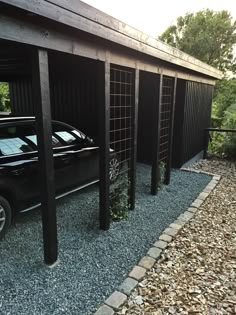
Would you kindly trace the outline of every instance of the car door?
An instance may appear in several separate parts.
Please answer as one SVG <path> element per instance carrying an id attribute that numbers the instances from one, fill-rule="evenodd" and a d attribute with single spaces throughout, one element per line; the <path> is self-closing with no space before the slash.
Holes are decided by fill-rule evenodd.
<path id="1" fill-rule="evenodd" d="M 38 178 L 37 174 L 38 170 L 37 165 L 37 155 L 36 146 L 27 137 L 35 134 L 34 128 L 32 122 L 15 122 L 0 125 L 0 164 L 2 176 L 2 180 L 0 189 L 3 189 L 10 192 L 14 196 L 14 200 L 17 208 L 20 210 L 31 205 L 38 192 Z"/>
<path id="2" fill-rule="evenodd" d="M 93 141 L 87 137 L 80 131 L 66 124 L 57 122 L 53 122 L 53 136 L 63 145 L 61 146 L 54 147 L 54 156 L 56 184 L 57 191 L 61 192 L 88 184 L 98 179 L 98 147 L 94 145 Z"/>

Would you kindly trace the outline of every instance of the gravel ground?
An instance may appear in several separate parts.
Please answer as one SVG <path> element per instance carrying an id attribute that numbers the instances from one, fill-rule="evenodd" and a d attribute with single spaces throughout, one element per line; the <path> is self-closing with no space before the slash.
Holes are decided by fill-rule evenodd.
<path id="1" fill-rule="evenodd" d="M 202 205 L 193 220 L 188 223 L 181 231 L 176 238 L 164 252 L 160 259 L 142 281 L 129 299 L 127 304 L 121 308 L 117 314 L 162 315 L 191 315 L 195 314 L 202 315 L 223 315 L 236 314 L 236 199 L 236 164 L 219 160 L 207 161 L 204 160 L 199 163 L 195 164 L 193 168 L 207 171 L 223 175 L 217 187 Z"/>
<path id="2" fill-rule="evenodd" d="M 173 171 L 170 185 L 165 187 L 156 197 L 149 195 L 150 175 L 150 167 L 140 164 L 137 171 L 137 201 L 135 211 L 130 211 L 128 220 L 112 223 L 110 230 L 106 232 L 99 230 L 98 221 L 98 187 L 94 186 L 59 201 L 57 209 L 58 223 L 59 253 L 59 265 L 53 269 L 46 268 L 43 263 L 41 220 L 39 211 L 34 211 L 18 216 L 14 224 L 0 244 L 0 314 L 51 314 L 75 314 L 80 315 L 91 314 L 122 282 L 127 274 L 146 252 L 152 243 L 157 240 L 161 232 L 182 213 L 204 188 L 208 184 L 210 177 L 205 175 L 180 171 Z"/>

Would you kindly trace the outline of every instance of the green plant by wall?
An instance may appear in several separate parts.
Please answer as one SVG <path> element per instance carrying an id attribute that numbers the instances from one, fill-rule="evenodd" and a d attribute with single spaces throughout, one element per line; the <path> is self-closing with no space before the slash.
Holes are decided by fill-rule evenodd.
<path id="1" fill-rule="evenodd" d="M 114 221 L 128 218 L 128 211 L 130 206 L 129 203 L 129 197 L 128 193 L 129 185 L 129 181 L 125 178 L 120 178 L 116 182 L 111 189 L 110 196 L 110 211 L 111 217 Z"/>
<path id="2" fill-rule="evenodd" d="M 10 109 L 10 102 L 9 91 L 9 87 L 8 83 L 4 82 L 0 82 L 0 112 L 9 111 Z"/>
<path id="3" fill-rule="evenodd" d="M 160 191 L 163 188 L 164 184 L 165 174 L 166 168 L 166 164 L 162 161 L 160 162 L 159 163 L 159 173 L 158 188 Z"/>

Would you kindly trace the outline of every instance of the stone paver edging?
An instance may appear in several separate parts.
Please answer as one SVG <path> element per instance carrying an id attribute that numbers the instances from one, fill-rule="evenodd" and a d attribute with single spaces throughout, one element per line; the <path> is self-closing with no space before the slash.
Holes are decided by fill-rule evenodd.
<path id="1" fill-rule="evenodd" d="M 208 175 L 212 176 L 212 180 L 209 183 L 194 201 L 187 210 L 183 213 L 172 223 L 166 228 L 160 236 L 158 241 L 155 242 L 152 247 L 148 250 L 146 255 L 139 261 L 138 265 L 134 266 L 132 270 L 127 277 L 120 286 L 118 290 L 112 293 L 98 309 L 93 315 L 114 315 L 117 310 L 126 302 L 128 297 L 138 284 L 144 277 L 147 271 L 151 269 L 161 256 L 162 251 L 166 249 L 171 241 L 173 240 L 186 223 L 188 223 L 194 216 L 202 204 L 214 189 L 218 183 L 222 176 L 211 173 L 203 171 L 184 168 L 180 169 L 189 172 L 194 172 Z"/>

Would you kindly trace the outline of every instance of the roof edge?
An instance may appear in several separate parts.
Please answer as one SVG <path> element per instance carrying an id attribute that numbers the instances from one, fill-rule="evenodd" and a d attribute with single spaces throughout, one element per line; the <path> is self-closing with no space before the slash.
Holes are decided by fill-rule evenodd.
<path id="1" fill-rule="evenodd" d="M 79 0 L 33 0 L 29 1 L 23 0 L 0 0 L 3 2 L 13 7 L 16 7 L 47 18 L 74 28 L 94 35 L 101 38 L 111 41 L 142 53 L 165 61 L 171 64 L 179 66 L 196 72 L 215 79 L 220 79 L 223 77 L 223 73 L 219 70 L 161 41 L 152 37 L 105 13 Z"/>

